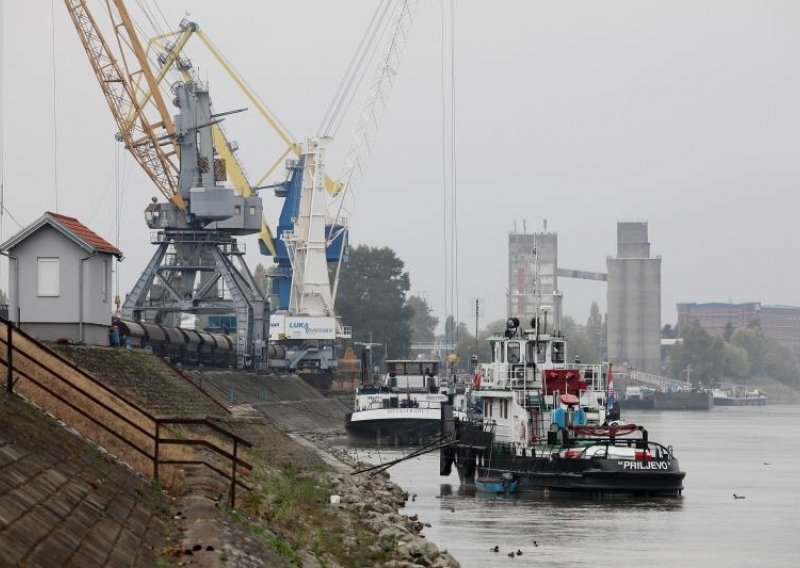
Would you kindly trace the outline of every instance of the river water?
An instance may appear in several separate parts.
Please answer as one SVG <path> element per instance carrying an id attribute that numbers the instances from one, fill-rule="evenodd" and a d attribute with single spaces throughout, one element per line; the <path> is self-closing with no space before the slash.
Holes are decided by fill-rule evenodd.
<path id="1" fill-rule="evenodd" d="M 647 426 L 651 440 L 673 446 L 682 469 L 687 472 L 683 497 L 645 500 L 550 498 L 530 496 L 493 497 L 460 486 L 456 472 L 449 477 L 439 477 L 438 452 L 400 463 L 389 470 L 394 481 L 415 497 L 402 512 L 432 525 L 422 532 L 434 543 L 453 554 L 465 567 L 514 566 L 624 567 L 628 566 L 669 567 L 800 566 L 800 436 L 796 429 L 800 423 L 800 407 L 773 405 L 762 407 L 719 407 L 709 411 L 629 411 L 623 418 Z M 403 451 L 365 448 L 359 457 L 376 463 L 400 457 Z M 519 550 L 524 554 L 509 559 L 508 552 Z M 489 551 L 497 544 L 501 552 Z M 734 493 L 746 499 L 733 499 Z"/>

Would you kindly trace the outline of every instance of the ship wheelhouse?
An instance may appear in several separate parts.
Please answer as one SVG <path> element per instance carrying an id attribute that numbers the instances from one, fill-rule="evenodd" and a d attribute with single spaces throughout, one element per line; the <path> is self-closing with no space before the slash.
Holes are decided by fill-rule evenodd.
<path id="1" fill-rule="evenodd" d="M 489 338 L 491 361 L 481 367 L 471 395 L 482 406 L 484 429 L 493 432 L 496 441 L 511 444 L 521 452 L 546 439 L 550 431 L 561 422 L 577 425 L 601 425 L 606 419 L 606 390 L 607 364 L 582 365 L 577 363 L 568 363 L 567 338 L 557 334 L 539 333 L 537 329 L 523 330 L 509 327 L 504 334 Z"/>

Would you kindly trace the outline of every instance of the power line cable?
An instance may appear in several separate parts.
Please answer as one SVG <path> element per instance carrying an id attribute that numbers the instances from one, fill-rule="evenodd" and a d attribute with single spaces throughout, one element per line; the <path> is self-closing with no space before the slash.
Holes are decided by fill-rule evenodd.
<path id="1" fill-rule="evenodd" d="M 59 212 L 58 195 L 59 197 L 58 176 L 58 138 L 57 115 L 57 84 L 56 61 L 55 28 L 55 15 L 54 0 L 51 0 L 51 55 L 52 77 L 53 113 L 53 176 L 55 199 L 55 211 Z"/>
<path id="2" fill-rule="evenodd" d="M 448 179 L 446 163 L 447 159 L 447 133 L 446 123 L 447 119 L 446 108 L 446 76 L 445 72 L 446 52 L 445 46 L 446 40 L 446 29 L 445 25 L 446 11 L 445 0 L 440 0 L 441 18 L 441 104 L 442 130 L 442 194 L 443 198 L 442 209 L 443 220 L 442 224 L 444 257 L 444 305 L 445 327 L 445 341 L 446 345 L 451 339 L 447 327 L 448 317 L 450 313 L 448 303 L 450 289 L 448 281 L 449 271 L 449 260 L 448 217 L 447 213 L 448 207 Z"/>
<path id="3" fill-rule="evenodd" d="M 450 71 L 451 93 L 451 177 L 452 199 L 453 263 L 452 280 L 454 284 L 454 294 L 453 301 L 456 325 L 456 343 L 458 343 L 459 295 L 458 262 L 459 258 L 458 243 L 458 198 L 457 175 L 457 139 L 456 93 L 455 61 L 456 57 L 455 44 L 455 0 L 451 0 L 450 25 Z"/>
<path id="4" fill-rule="evenodd" d="M 380 26 L 380 22 L 384 19 L 391 0 L 383 0 L 376 5 L 375 10 L 344 75 L 341 80 L 318 129 L 318 135 L 328 135 L 343 101 L 357 71 L 362 64 L 364 55 L 368 50 L 375 37 L 375 32 Z"/>

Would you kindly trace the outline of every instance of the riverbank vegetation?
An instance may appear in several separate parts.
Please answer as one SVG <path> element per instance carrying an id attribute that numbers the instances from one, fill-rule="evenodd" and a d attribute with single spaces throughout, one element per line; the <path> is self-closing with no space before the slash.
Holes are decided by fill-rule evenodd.
<path id="1" fill-rule="evenodd" d="M 720 337 L 711 336 L 698 325 L 685 326 L 679 333 L 681 341 L 670 348 L 666 358 L 670 374 L 676 378 L 686 378 L 686 370 L 690 370 L 690 377 L 697 377 L 699 382 L 706 385 L 726 379 L 741 381 L 754 377 L 770 377 L 790 386 L 800 386 L 800 353 L 790 350 L 766 336 L 758 324 L 735 329 L 731 327 Z"/>

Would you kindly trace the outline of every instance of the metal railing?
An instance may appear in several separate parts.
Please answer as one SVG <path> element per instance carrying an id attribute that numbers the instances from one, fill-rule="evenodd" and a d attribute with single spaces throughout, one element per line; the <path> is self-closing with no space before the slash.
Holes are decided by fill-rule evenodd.
<path id="1" fill-rule="evenodd" d="M 0 318 L 0 343 L 0 360 L 6 367 L 6 390 L 13 395 L 18 382 L 23 379 L 36 386 L 39 391 L 75 412 L 109 435 L 152 463 L 152 479 L 160 482 L 159 465 L 203 465 L 230 481 L 230 506 L 235 507 L 236 486 L 251 490 L 249 486 L 238 478 L 237 469 L 252 470 L 252 465 L 238 457 L 240 447 L 252 448 L 250 442 L 218 425 L 208 418 L 157 417 L 115 391 L 17 327 L 7 320 Z M 209 461 L 198 459 L 162 459 L 162 446 L 198 446 L 230 461 L 231 469 L 227 472 Z M 179 438 L 168 426 L 201 426 L 232 442 L 232 451 L 227 451 L 211 441 L 201 438 Z M 57 370 L 42 361 L 50 358 L 99 390 L 92 394 Z M 152 444 L 152 450 L 123 435 L 119 430 L 127 426 Z M 114 419 L 110 424 L 98 416 L 103 410 Z M 41 377 L 33 376 L 43 373 L 52 380 L 50 385 Z M 52 384 L 60 384 L 67 388 L 60 392 Z M 22 342 L 31 345 L 30 351 L 20 346 Z M 142 426 L 142 422 L 152 425 L 152 431 Z M 23 366 L 36 368 L 36 372 L 26 371 Z M 86 432 L 80 432 L 84 437 L 91 438 Z M 145 475 L 151 475 L 146 471 L 136 468 Z M 94 407 L 94 411 L 87 409 L 86 405 Z M 23 341 L 14 340 L 19 336 Z"/>

